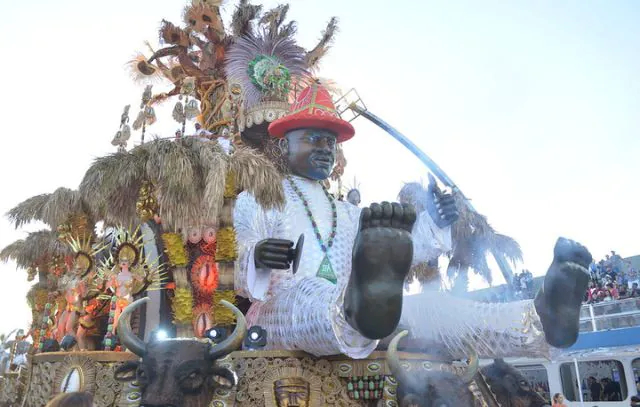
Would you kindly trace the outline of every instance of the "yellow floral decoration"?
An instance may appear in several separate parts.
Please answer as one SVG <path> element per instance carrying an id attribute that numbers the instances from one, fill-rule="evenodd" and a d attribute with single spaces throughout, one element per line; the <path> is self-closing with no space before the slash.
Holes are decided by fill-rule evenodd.
<path id="1" fill-rule="evenodd" d="M 232 311 L 225 307 L 220 304 L 220 300 L 225 300 L 235 305 L 235 292 L 232 290 L 221 290 L 214 293 L 214 309 L 213 316 L 215 325 L 230 325 L 234 324 L 236 320 L 234 315 Z"/>
<path id="2" fill-rule="evenodd" d="M 235 261 L 237 257 L 237 251 L 235 230 L 230 226 L 225 226 L 227 227 L 220 228 L 217 233 L 217 240 L 216 261 L 219 262 L 231 261 Z"/>
<path id="3" fill-rule="evenodd" d="M 223 194 L 224 198 L 235 198 L 236 196 L 236 189 L 235 178 L 234 174 L 230 171 L 226 175 L 224 192 Z"/>
<path id="4" fill-rule="evenodd" d="M 184 245 L 182 240 L 182 236 L 176 233 L 163 233 L 162 238 L 164 245 L 164 250 L 167 255 L 169 259 L 170 264 L 175 267 L 183 267 L 187 265 L 189 261 L 189 257 L 186 249 Z"/>
<path id="5" fill-rule="evenodd" d="M 193 300 L 191 289 L 187 288 L 176 288 L 174 292 L 175 294 L 172 305 L 174 318 L 174 322 L 180 324 L 186 324 L 190 323 L 192 318 Z"/>

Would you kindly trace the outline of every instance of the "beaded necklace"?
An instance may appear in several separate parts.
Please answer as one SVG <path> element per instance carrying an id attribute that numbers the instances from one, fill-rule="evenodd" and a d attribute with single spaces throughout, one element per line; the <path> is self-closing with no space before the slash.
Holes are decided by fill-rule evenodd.
<path id="1" fill-rule="evenodd" d="M 321 185 L 324 193 L 330 203 L 332 212 L 332 229 L 326 244 L 321 234 L 320 233 L 319 226 L 312 213 L 310 207 L 309 202 L 290 176 L 286 177 L 292 189 L 296 194 L 302 203 L 314 230 L 316 237 L 321 249 L 325 255 L 323 260 L 318 270 L 317 276 L 326 279 L 335 284 L 338 281 L 328 257 L 328 251 L 333 245 L 337 231 L 337 210 L 334 198 L 329 193 L 325 187 Z"/>

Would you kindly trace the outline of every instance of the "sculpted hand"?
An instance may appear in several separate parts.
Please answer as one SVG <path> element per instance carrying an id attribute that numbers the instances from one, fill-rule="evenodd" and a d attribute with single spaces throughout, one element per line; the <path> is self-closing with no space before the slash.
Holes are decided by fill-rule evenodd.
<path id="1" fill-rule="evenodd" d="M 288 269 L 294 256 L 293 253 L 293 242 L 288 240 L 270 238 L 261 241 L 256 245 L 254 254 L 255 266 L 258 268 L 283 269 Z"/>
<path id="2" fill-rule="evenodd" d="M 427 210 L 431 217 L 439 228 L 444 228 L 453 224 L 459 217 L 459 213 L 455 203 L 455 200 L 452 194 L 442 192 L 438 186 L 432 174 L 429 174 L 429 179 L 427 203 Z"/>

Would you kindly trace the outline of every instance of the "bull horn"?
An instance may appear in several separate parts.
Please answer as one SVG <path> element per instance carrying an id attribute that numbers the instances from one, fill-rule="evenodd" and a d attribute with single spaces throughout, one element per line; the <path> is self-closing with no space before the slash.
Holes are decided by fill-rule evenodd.
<path id="1" fill-rule="evenodd" d="M 478 354 L 474 347 L 467 343 L 466 343 L 468 350 L 469 348 L 470 355 L 468 367 L 466 372 L 461 379 L 465 384 L 470 383 L 473 381 L 478 372 L 479 368 L 479 359 Z"/>
<path id="2" fill-rule="evenodd" d="M 121 344 L 139 357 L 144 357 L 146 346 L 144 342 L 133 333 L 131 328 L 130 319 L 132 312 L 143 304 L 149 301 L 148 296 L 135 301 L 127 306 L 122 312 L 118 320 L 117 333 Z"/>
<path id="3" fill-rule="evenodd" d="M 397 380 L 404 383 L 407 379 L 405 370 L 401 367 L 399 358 L 397 352 L 397 347 L 400 340 L 404 337 L 408 335 L 408 331 L 406 330 L 400 332 L 393 338 L 389 344 L 386 355 L 386 360 L 389 367 L 393 375 Z"/>
<path id="4" fill-rule="evenodd" d="M 219 303 L 232 311 L 236 317 L 236 326 L 232 334 L 222 342 L 212 347 L 208 356 L 212 359 L 218 359 L 240 348 L 247 332 L 247 324 L 244 316 L 240 310 L 228 301 L 223 300 Z"/>

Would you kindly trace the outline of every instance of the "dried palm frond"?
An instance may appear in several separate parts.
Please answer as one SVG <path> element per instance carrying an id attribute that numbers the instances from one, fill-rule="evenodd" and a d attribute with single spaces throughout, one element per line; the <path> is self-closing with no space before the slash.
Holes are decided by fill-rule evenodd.
<path id="1" fill-rule="evenodd" d="M 236 149 L 230 160 L 230 169 L 236 178 L 236 185 L 238 189 L 249 191 L 264 208 L 281 208 L 285 202 L 282 184 L 282 175 L 268 159 L 253 149 L 244 147 Z"/>
<path id="2" fill-rule="evenodd" d="M 69 247 L 58 239 L 56 232 L 48 230 L 42 230 L 35 232 L 29 233 L 25 239 L 18 240 L 7 246 L 0 252 L 0 260 L 5 262 L 11 260 L 15 261 L 18 267 L 25 269 L 32 266 L 45 263 L 54 256 L 63 256 L 70 253 Z"/>
<path id="3" fill-rule="evenodd" d="M 35 220 L 41 220 L 44 208 L 51 194 L 42 194 L 29 198 L 10 210 L 7 214 L 7 216 L 16 229 Z"/>
<path id="4" fill-rule="evenodd" d="M 166 44 L 177 45 L 187 48 L 191 45 L 190 41 L 189 36 L 183 29 L 177 26 L 166 20 L 162 20 L 162 24 L 159 33 L 161 41 Z"/>
<path id="5" fill-rule="evenodd" d="M 204 167 L 204 195 L 202 196 L 204 221 L 214 221 L 219 218 L 219 214 L 224 202 L 224 196 L 225 180 L 228 169 L 227 155 L 222 150 L 218 143 L 202 143 L 199 151 L 200 161 Z"/>
<path id="6" fill-rule="evenodd" d="M 148 144 L 149 156 L 146 166 L 146 173 L 152 183 L 156 186 L 161 215 L 168 224 L 190 225 L 200 216 L 202 183 L 202 168 L 195 152 L 189 147 L 194 143 L 200 141 L 193 138 L 186 138 L 173 142 L 166 140 L 158 140 Z"/>
<path id="7" fill-rule="evenodd" d="M 137 220 L 135 205 L 139 191 L 145 176 L 144 169 L 148 153 L 142 148 L 137 147 L 130 152 L 120 152 L 96 159 L 85 175 L 80 185 L 80 194 L 87 205 L 94 214 L 108 225 L 125 224 L 134 224 Z"/>
<path id="8" fill-rule="evenodd" d="M 213 222 L 218 219 L 224 200 L 225 179 L 229 170 L 236 174 L 238 188 L 252 192 L 266 208 L 284 204 L 284 195 L 281 184 L 281 176 L 269 160 L 252 150 L 238 149 L 231 158 L 225 154 L 217 143 L 198 139 L 194 137 L 187 137 L 179 140 L 153 140 L 126 153 L 117 153 L 97 159 L 87 172 L 80 186 L 80 192 L 93 212 L 109 225 L 136 223 L 136 204 L 140 187 L 146 181 L 154 185 L 156 196 L 163 222 L 170 229 L 184 228 L 194 224 L 201 224 L 203 220 Z"/>
<path id="9" fill-rule="evenodd" d="M 290 7 L 288 4 L 282 4 L 264 13 L 259 22 L 266 30 L 269 37 L 276 38 L 280 37 L 280 28 L 285 20 Z"/>
<path id="10" fill-rule="evenodd" d="M 32 264 L 28 259 L 24 258 L 22 254 L 26 254 L 25 245 L 25 239 L 21 239 L 15 241 L 4 248 L 0 251 L 0 261 L 5 262 L 12 260 L 18 262 L 18 267 L 25 268 Z"/>
<path id="11" fill-rule="evenodd" d="M 281 26 L 278 32 L 278 33 L 277 37 L 281 39 L 286 38 L 290 38 L 294 36 L 297 32 L 297 22 L 295 21 L 290 21 L 290 22 Z"/>
<path id="12" fill-rule="evenodd" d="M 86 211 L 78 191 L 65 188 L 59 188 L 51 194 L 42 194 L 28 199 L 11 209 L 7 214 L 11 223 L 17 228 L 34 221 L 42 221 L 54 229 L 61 224 L 67 221 L 70 216 Z"/>
<path id="13" fill-rule="evenodd" d="M 336 17 L 332 17 L 322 35 L 318 44 L 311 50 L 307 52 L 305 59 L 308 69 L 313 70 L 317 69 L 319 62 L 329 49 L 337 31 L 337 25 L 338 21 Z"/>
<path id="14" fill-rule="evenodd" d="M 240 2 L 233 13 L 231 27 L 232 34 L 238 38 L 252 33 L 252 21 L 258 17 L 262 9 L 262 5 L 255 5 L 249 4 L 248 0 L 240 0 Z"/>
<path id="15" fill-rule="evenodd" d="M 491 284 L 492 280 L 491 271 L 487 262 L 487 256 L 492 254 L 504 257 L 514 263 L 522 260 L 522 252 L 518 243 L 510 237 L 495 232 L 484 216 L 469 210 L 458 196 L 456 202 L 460 210 L 460 217 L 452 227 L 452 236 L 454 247 L 448 270 L 449 275 L 466 271 L 471 268 Z"/>
<path id="16" fill-rule="evenodd" d="M 447 273 L 452 277 L 457 274 L 467 273 L 469 269 L 480 275 L 488 282 L 492 283 L 492 276 L 487 260 L 487 256 L 493 254 L 501 255 L 513 262 L 522 261 L 522 252 L 517 242 L 512 238 L 497 233 L 489 224 L 486 217 L 469 209 L 464 200 L 465 198 L 458 194 L 454 194 L 455 202 L 459 212 L 459 218 L 452 226 L 452 235 L 453 247 Z M 413 182 L 404 185 L 398 196 L 400 202 L 414 205 L 418 214 L 427 211 L 428 191 L 421 183 Z M 431 216 L 426 213 L 422 216 Z"/>
<path id="17" fill-rule="evenodd" d="M 43 209 L 43 221 L 53 228 L 69 220 L 72 215 L 84 213 L 86 210 L 78 190 L 73 190 L 66 188 L 59 188 L 51 194 Z"/>

